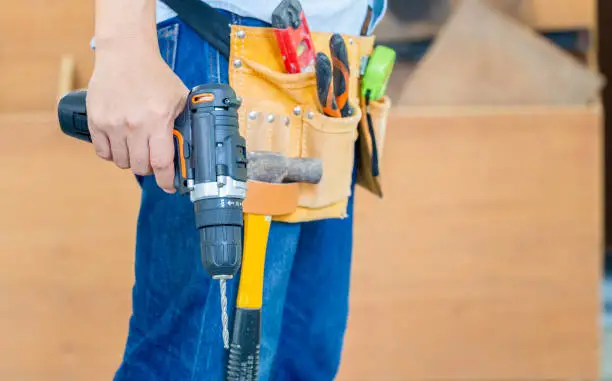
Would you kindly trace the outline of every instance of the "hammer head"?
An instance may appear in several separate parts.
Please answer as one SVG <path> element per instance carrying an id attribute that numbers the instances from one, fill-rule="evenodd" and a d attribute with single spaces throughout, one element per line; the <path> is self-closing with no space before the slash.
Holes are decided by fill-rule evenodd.
<path id="1" fill-rule="evenodd" d="M 256 181 L 272 183 L 307 183 L 316 184 L 320 182 L 322 175 L 322 163 L 320 159 L 312 158 L 288 158 L 282 154 L 269 152 L 248 152 L 247 157 L 248 162 L 247 171 L 248 179 Z"/>

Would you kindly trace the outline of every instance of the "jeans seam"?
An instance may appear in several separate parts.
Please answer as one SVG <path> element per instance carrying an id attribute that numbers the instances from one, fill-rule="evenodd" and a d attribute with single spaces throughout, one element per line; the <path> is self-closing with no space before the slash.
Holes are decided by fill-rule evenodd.
<path id="1" fill-rule="evenodd" d="M 208 76 L 212 79 L 214 80 L 215 75 L 213 69 L 213 55 L 214 51 L 210 44 L 206 43 L 205 45 L 206 53 L 208 64 Z M 210 81 L 213 82 L 215 81 Z"/>
<path id="2" fill-rule="evenodd" d="M 179 33 L 179 25 L 180 24 L 176 23 L 173 28 L 172 35 L 173 33 L 173 48 L 171 52 L 171 56 L 172 56 L 171 60 L 172 64 L 171 69 L 174 71 L 176 67 L 176 59 L 178 47 Z"/>
<path id="3" fill-rule="evenodd" d="M 165 46 L 161 46 L 160 52 L 163 58 L 169 67 L 174 71 L 176 64 L 176 58 L 178 47 L 179 24 L 176 23 L 171 25 L 166 26 L 158 30 L 158 44 L 161 45 L 163 41 L 164 45 Z"/>

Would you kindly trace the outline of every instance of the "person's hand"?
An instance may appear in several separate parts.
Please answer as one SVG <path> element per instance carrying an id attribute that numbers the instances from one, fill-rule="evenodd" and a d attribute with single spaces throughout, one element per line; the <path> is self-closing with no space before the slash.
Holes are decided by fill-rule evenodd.
<path id="1" fill-rule="evenodd" d="M 88 124 L 97 155 L 106 160 L 112 161 L 119 167 L 125 169 L 130 168 L 135 174 L 146 175 L 154 173 L 158 186 L 168 193 L 174 193 L 174 155 L 173 130 L 174 120 L 184 108 L 188 90 L 162 59 L 157 49 L 152 49 L 148 46 L 128 41 L 96 46 L 96 59 L 94 72 L 89 84 L 87 100 Z"/>

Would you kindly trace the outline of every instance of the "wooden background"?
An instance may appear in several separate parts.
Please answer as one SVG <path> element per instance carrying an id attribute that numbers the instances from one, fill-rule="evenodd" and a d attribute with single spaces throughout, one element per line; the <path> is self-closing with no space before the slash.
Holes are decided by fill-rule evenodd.
<path id="1" fill-rule="evenodd" d="M 75 58 L 77 65 L 77 86 L 86 87 L 93 65 L 93 54 L 89 47 L 90 40 L 93 35 L 93 0 L 23 0 L 11 4 L 10 8 L 0 13 L 0 109 L 0 113 L 5 112 L 51 110 L 55 105 L 59 69 L 62 55 L 69 54 Z"/>
<path id="2" fill-rule="evenodd" d="M 595 380 L 599 372 L 599 285 L 603 239 L 602 111 L 596 108 L 408 109 L 393 109 L 383 163 L 385 198 L 382 202 L 360 191 L 357 195 L 354 271 L 350 321 L 340 379 L 346 381 L 465 380 Z M 89 145 L 76 142 L 60 134 L 53 111 L 60 56 L 67 52 L 76 55 L 80 86 L 85 85 L 90 68 L 91 1 L 59 0 L 52 3 L 26 0 L 15 5 L 16 13 L 2 12 L 0 22 L 11 33 L 0 33 L 0 88 L 13 91 L 0 91 L 0 216 L 0 381 L 110 380 L 121 358 L 130 310 L 135 222 L 139 201 L 138 188 L 131 175 L 97 159 Z M 27 43 L 20 39 L 27 36 L 38 38 Z"/>
<path id="3" fill-rule="evenodd" d="M 55 106 L 57 86 L 57 76 L 62 55 L 68 54 L 75 58 L 77 70 L 76 87 L 86 87 L 93 65 L 93 54 L 88 45 L 93 34 L 93 1 L 69 0 L 22 0 L 11 5 L 10 12 L 0 12 L 0 22 L 2 33 L 0 33 L 0 90 L 0 113 L 39 110 L 50 110 Z M 506 4 L 510 2 L 517 4 L 518 14 L 522 20 L 541 30 L 557 30 L 567 28 L 594 28 L 597 20 L 597 0 L 487 0 L 493 3 Z M 377 34 L 383 41 L 399 37 L 406 38 L 422 38 L 424 33 L 431 35 L 436 30 L 427 19 L 415 26 L 397 25 L 392 14 L 377 29 Z"/>
<path id="4" fill-rule="evenodd" d="M 598 110 L 568 109 L 496 110 L 465 113 L 395 109 L 391 122 L 384 161 L 385 198 L 382 202 L 364 193 L 357 194 L 354 273 L 350 325 L 340 380 L 574 380 L 592 380 L 597 377 L 599 354 L 599 288 L 602 236 L 601 118 Z M 1 140 L 0 191 L 0 333 L 0 380 L 9 381 L 109 380 L 120 360 L 129 318 L 135 220 L 138 206 L 137 186 L 131 175 L 95 158 L 90 146 L 60 135 L 52 114 L 4 115 L 0 122 L 5 138 Z M 31 138 L 21 141 L 25 130 Z"/>

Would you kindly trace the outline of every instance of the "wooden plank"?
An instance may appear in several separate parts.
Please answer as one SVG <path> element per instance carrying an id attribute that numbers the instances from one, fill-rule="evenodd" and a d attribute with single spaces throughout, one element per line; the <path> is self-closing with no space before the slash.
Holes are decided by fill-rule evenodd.
<path id="1" fill-rule="evenodd" d="M 597 0 L 486 0 L 489 4 L 494 5 L 522 21 L 534 29 L 542 31 L 550 31 L 574 29 L 587 29 L 595 32 L 597 25 Z M 417 40 L 430 38 L 436 34 L 442 24 L 438 19 L 432 20 L 424 19 L 420 21 L 403 22 L 392 14 L 388 14 L 378 27 L 376 31 L 377 38 L 381 41 L 406 40 Z M 453 0 L 454 7 L 464 0 Z"/>
<path id="2" fill-rule="evenodd" d="M 0 112 L 30 111 L 35 105 L 54 106 L 55 94 L 51 95 L 51 90 L 57 87 L 57 63 L 63 55 L 68 53 L 74 55 L 76 64 L 76 87 L 85 87 L 93 68 L 93 54 L 89 48 L 89 42 L 93 34 L 93 2 L 69 0 L 59 0 L 54 3 L 54 7 L 43 7 L 35 0 L 26 0 L 15 4 L 10 12 L 0 13 L 0 23 L 12 32 L 0 34 L 1 57 L 11 59 L 0 59 L 0 88 L 11 88 L 11 92 L 1 92 L 0 97 Z M 595 28 L 597 19 L 597 4 L 595 0 L 523 0 L 519 13 L 534 27 L 546 30 L 554 30 L 581 27 Z M 379 40 L 431 37 L 439 28 L 439 22 L 429 23 L 425 20 L 420 23 L 401 24 L 389 13 L 376 32 Z M 589 55 L 591 66 L 596 69 L 597 55 L 595 48 Z M 33 103 L 31 88 L 38 90 Z M 33 69 L 24 74 L 24 64 Z"/>
<path id="3" fill-rule="evenodd" d="M 66 55 L 62 57 L 60 64 L 60 68 L 58 74 L 58 86 L 57 95 L 59 100 L 63 95 L 75 89 L 75 61 L 73 56 Z"/>
<path id="4" fill-rule="evenodd" d="M 596 380 L 599 372 L 599 286 L 602 246 L 602 120 L 600 108 L 506 108 L 404 109 L 393 112 L 388 130 L 382 174 L 385 198 L 381 201 L 361 192 L 357 193 L 354 262 L 350 322 L 339 380 L 400 380 Z"/>
<path id="5" fill-rule="evenodd" d="M 0 60 L 0 88 L 11 91 L 0 91 L 0 114 L 12 112 L 28 112 L 53 111 L 56 106 L 61 56 L 56 58 L 44 58 L 34 59 L 26 58 L 22 59 L 14 58 L 10 60 Z M 93 66 L 93 57 L 89 58 L 82 58 L 79 66 L 75 68 L 74 87 L 85 87 L 89 73 L 88 67 Z"/>
<path id="6" fill-rule="evenodd" d="M 595 30 L 597 26 L 597 0 L 522 0 L 521 16 L 527 21 L 527 23 L 537 29 L 544 30 L 559 30 L 584 28 L 588 29 Z"/>
<path id="7" fill-rule="evenodd" d="M 2 163 L 0 167 L 0 178 L 11 180 L 0 183 L 0 263 L 0 353 L 0 379 L 4 381 L 54 381 L 77 380 L 100 381 L 110 380 L 120 361 L 127 332 L 133 274 L 133 252 L 136 216 L 138 204 L 138 185 L 130 174 L 118 170 L 112 165 L 96 158 L 90 145 L 62 136 L 52 113 L 38 114 L 27 113 L 0 117 Z M 22 138 L 25 130 L 28 139 Z"/>
<path id="8" fill-rule="evenodd" d="M 594 30 L 597 24 L 597 0 L 485 0 L 491 5 L 516 17 L 534 29 L 543 31 L 560 30 L 587 29 Z M 452 0 L 456 5 L 466 0 Z"/>
<path id="9" fill-rule="evenodd" d="M 557 48 L 525 26 L 512 20 L 482 3 L 477 1 L 464 3 L 448 22 L 425 57 L 405 85 L 399 104 L 414 106 L 454 106 L 547 104 L 585 105 L 596 99 L 606 80 L 563 51 Z M 462 54 L 468 50 L 471 54 Z"/>
<path id="10" fill-rule="evenodd" d="M 89 43 L 93 33 L 93 11 L 94 3 L 90 1 L 60 0 L 53 2 L 53 6 L 42 6 L 39 0 L 24 0 L 11 5 L 11 12 L 0 12 L 0 23 L 9 33 L 0 33 L 0 88 L 12 90 L 0 92 L 0 112 L 12 112 L 48 109 L 53 108 L 56 98 L 59 62 L 64 54 L 74 55 L 76 67 L 76 87 L 86 86 L 93 67 L 93 53 L 90 48 Z"/>
<path id="11" fill-rule="evenodd" d="M 43 110 L 51 111 L 55 104 L 56 93 L 58 81 L 59 59 L 42 59 L 38 60 L 13 58 L 15 59 L 0 62 L 0 88 L 11 90 L 0 92 L 0 113 L 17 110 L 21 111 L 36 110 L 38 111 Z"/>

